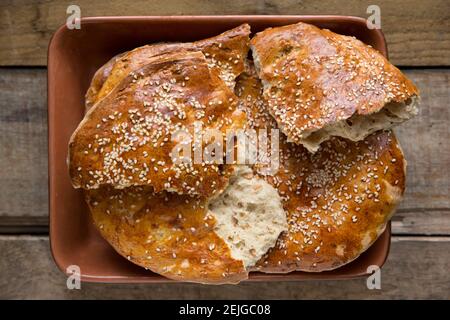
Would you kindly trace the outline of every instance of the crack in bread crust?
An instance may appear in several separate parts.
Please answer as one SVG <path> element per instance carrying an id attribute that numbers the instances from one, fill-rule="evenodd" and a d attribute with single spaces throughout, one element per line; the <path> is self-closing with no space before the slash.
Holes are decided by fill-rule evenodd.
<path id="1" fill-rule="evenodd" d="M 88 111 L 94 104 L 102 99 L 112 91 L 128 74 L 145 65 L 149 59 L 162 54 L 173 53 L 181 51 L 201 51 L 205 56 L 209 67 L 217 72 L 219 76 L 227 85 L 232 90 L 235 84 L 235 79 L 244 69 L 244 64 L 249 48 L 249 43 L 250 25 L 244 24 L 214 37 L 190 43 L 161 43 L 143 46 L 116 56 L 106 63 L 94 76 L 86 96 L 86 107 Z"/>

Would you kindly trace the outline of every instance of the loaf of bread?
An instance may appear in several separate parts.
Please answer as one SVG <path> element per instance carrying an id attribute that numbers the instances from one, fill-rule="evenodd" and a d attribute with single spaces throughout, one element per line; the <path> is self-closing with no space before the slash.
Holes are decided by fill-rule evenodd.
<path id="1" fill-rule="evenodd" d="M 285 133 L 289 141 L 302 145 L 312 152 L 318 151 L 319 144 L 333 136 L 340 136 L 356 142 L 378 130 L 387 129 L 407 120 L 417 114 L 418 91 L 412 82 L 408 79 L 379 52 L 354 38 L 337 34 L 305 23 L 298 24 L 266 29 L 251 39 L 251 48 L 256 68 L 264 86 L 264 96 L 268 103 L 269 112 L 276 120 L 280 129 Z"/>
<path id="2" fill-rule="evenodd" d="M 405 161 L 400 147 L 393 133 L 388 131 L 379 131 L 358 142 L 335 137 L 323 143 L 314 155 L 304 147 L 287 141 L 287 137 L 281 136 L 279 146 L 280 162 L 278 172 L 273 175 L 259 175 L 276 188 L 282 199 L 289 226 L 288 232 L 281 235 L 275 248 L 271 249 L 258 263 L 254 270 L 273 273 L 296 271 L 320 272 L 337 268 L 354 260 L 372 244 L 384 230 L 403 194 L 405 186 Z M 273 128 L 274 122 L 268 111 L 268 106 L 263 97 L 263 87 L 250 64 L 248 71 L 239 78 L 236 89 L 240 100 L 240 108 L 247 111 L 249 125 L 256 129 Z M 266 172 L 258 163 L 255 167 L 255 172 Z"/>
<path id="3" fill-rule="evenodd" d="M 284 273 L 294 271 L 319 272 L 335 269 L 352 261 L 369 248 L 384 230 L 405 190 L 405 159 L 391 127 L 408 119 L 417 113 L 418 89 L 377 51 L 355 39 L 302 23 L 267 29 L 249 40 L 250 27 L 245 24 L 212 38 L 189 43 L 159 43 L 140 47 L 113 57 L 95 73 L 86 95 L 86 115 L 73 134 L 69 144 L 68 164 L 73 186 L 83 191 L 95 224 L 101 234 L 119 254 L 135 264 L 174 280 L 210 284 L 234 284 L 248 278 L 249 272 Z M 254 132 L 268 132 L 268 148 L 262 156 L 258 149 L 256 162 L 240 163 L 237 155 L 228 158 L 229 150 L 223 150 L 223 161 L 192 161 L 195 151 L 209 142 L 202 138 L 196 142 L 173 137 L 180 131 L 191 136 L 214 128 L 224 139 L 229 132 L 246 131 L 248 138 Z M 187 145 L 191 159 L 174 158 L 174 150 L 182 143 Z M 274 171 L 268 159 L 276 159 L 278 165 Z M 246 59 L 251 46 L 254 61 Z M 249 141 L 253 147 L 262 145 L 259 141 Z M 269 134 L 280 129 L 279 136 Z"/>
<path id="4" fill-rule="evenodd" d="M 129 73 L 147 64 L 149 59 L 155 56 L 167 53 L 175 53 L 181 51 L 200 51 L 204 54 L 209 67 L 218 72 L 219 76 L 224 80 L 226 85 L 233 89 L 235 84 L 235 79 L 244 69 L 244 65 L 249 47 L 250 26 L 246 23 L 233 29 L 227 31 L 215 37 L 198 41 L 191 43 L 163 43 L 148 45 L 118 55 L 114 57 L 96 72 L 92 80 L 86 95 L 86 108 L 88 109 L 112 91 L 122 79 L 129 75 Z"/>
<path id="5" fill-rule="evenodd" d="M 237 98 L 215 71 L 210 69 L 202 52 L 181 51 L 152 57 L 145 66 L 135 70 L 126 77 L 103 99 L 98 102 L 88 112 L 73 134 L 69 146 L 69 167 L 74 188 L 96 189 L 103 185 L 110 185 L 117 188 L 151 185 L 156 192 L 164 190 L 183 194 L 212 195 L 224 189 L 228 180 L 229 168 L 218 163 L 209 163 L 203 158 L 200 163 L 196 163 L 190 158 L 185 161 L 174 161 L 172 152 L 177 145 L 184 141 L 175 139 L 176 132 L 194 135 L 195 123 L 202 125 L 203 130 L 216 129 L 225 134 L 227 130 L 241 128 L 245 125 L 245 115 L 236 109 Z M 192 142 L 189 147 L 193 156 L 195 146 Z"/>
<path id="6" fill-rule="evenodd" d="M 208 200 L 203 197 L 184 196 L 169 192 L 155 193 L 149 187 L 134 187 L 120 190 L 109 187 L 85 191 L 87 202 L 92 213 L 94 222 L 105 239 L 122 255 L 134 263 L 172 279 L 183 281 L 215 284 L 236 283 L 247 278 L 249 270 L 259 261 L 269 248 L 274 247 L 281 232 L 287 230 L 286 216 L 281 204 L 281 200 L 276 190 L 264 180 L 253 175 L 252 170 L 244 166 L 237 167 L 226 190 L 215 199 Z"/>

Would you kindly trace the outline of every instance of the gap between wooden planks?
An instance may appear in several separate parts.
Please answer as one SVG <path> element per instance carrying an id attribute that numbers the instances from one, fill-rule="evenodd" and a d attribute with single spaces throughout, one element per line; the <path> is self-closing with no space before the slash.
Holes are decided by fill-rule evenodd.
<path id="1" fill-rule="evenodd" d="M 417 66 L 450 66 L 450 0 L 431 0 L 427 1 L 413 0 L 378 0 L 376 3 L 381 9 L 381 25 L 389 45 L 390 58 L 396 65 Z M 134 0 L 131 5 L 128 0 L 95 1 L 87 0 L 79 0 L 75 2 L 80 8 L 82 17 L 92 16 L 155 15 L 242 15 L 258 14 L 320 15 L 352 15 L 368 18 L 367 8 L 372 2 L 353 0 L 342 1 L 326 0 L 321 1 L 311 0 L 252 0 L 248 1 L 236 0 L 223 1 L 183 0 L 168 0 L 162 1 Z M 49 0 L 45 1 L 0 1 L 0 65 L 46 65 L 46 56 L 48 43 L 51 36 L 58 27 L 64 24 L 68 16 L 66 12 L 69 2 L 58 0 Z"/>

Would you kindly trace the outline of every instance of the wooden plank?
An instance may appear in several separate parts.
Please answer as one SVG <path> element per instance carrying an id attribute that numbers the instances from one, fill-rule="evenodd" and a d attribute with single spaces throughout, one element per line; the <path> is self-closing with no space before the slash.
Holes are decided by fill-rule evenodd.
<path id="1" fill-rule="evenodd" d="M 392 219 L 392 231 L 394 235 L 450 235 L 450 210 L 446 209 L 423 209 L 419 208 L 417 209 L 398 209 Z"/>
<path id="2" fill-rule="evenodd" d="M 407 168 L 407 190 L 401 206 L 402 209 L 414 210 L 422 208 L 445 209 L 450 209 L 450 167 L 450 126 L 450 109 L 448 105 L 450 98 L 450 70 L 404 70 L 408 77 L 415 82 L 421 91 L 421 104 L 419 115 L 410 121 L 396 128 L 397 135 L 405 154 L 408 163 Z"/>
<path id="3" fill-rule="evenodd" d="M 0 164 L 0 217 L 6 216 L 13 217 L 44 217 L 48 215 L 48 187 L 47 152 L 48 148 L 47 135 L 46 82 L 46 69 L 0 69 L 0 94 L 1 98 L 0 105 Z"/>
<path id="4" fill-rule="evenodd" d="M 190 284 L 160 284 L 150 285 L 102 284 L 82 283 L 81 290 L 68 290 L 66 286 L 66 278 L 56 267 L 52 260 L 47 237 L 17 236 L 0 236 L 0 251 L 2 255 L 0 262 L 0 298 L 15 299 L 31 298 L 38 299 L 168 299 L 334 299 L 450 299 L 450 238 L 419 237 L 393 238 L 391 253 L 386 264 L 381 271 L 381 290 L 367 290 L 366 279 L 338 281 L 278 282 L 246 283 L 236 286 L 209 286 Z"/>
<path id="5" fill-rule="evenodd" d="M 22 232 L 45 232 L 48 212 L 47 140 L 46 97 L 46 69 L 27 69 L 1 68 L 0 73 L 0 140 L 0 201 L 0 232 L 20 232 L 22 226 L 27 228 Z M 405 198 L 393 220 L 393 230 L 395 234 L 423 234 L 450 235 L 450 208 L 449 187 L 450 147 L 448 143 L 450 136 L 448 125 L 450 116 L 448 105 L 450 98 L 450 70 L 440 69 L 404 70 L 412 80 L 422 89 L 422 105 L 419 116 L 396 130 L 408 160 L 408 180 Z"/>
<path id="6" fill-rule="evenodd" d="M 389 46 L 391 59 L 395 64 L 410 66 L 450 65 L 450 2 L 446 0 L 432 0 L 428 1 L 412 0 L 398 1 L 380 0 L 375 3 L 381 8 L 381 25 L 385 33 Z M 75 3 L 80 6 L 82 16 L 147 15 L 219 15 L 240 14 L 244 15 L 255 14 L 332 14 L 368 17 L 367 8 L 373 2 L 354 0 L 343 1 L 325 0 L 321 1 L 309 0 L 300 1 L 292 0 L 253 0 L 249 1 L 233 0 L 226 1 L 182 0 L 151 1 L 145 0 L 135 0 L 131 6 L 127 0 L 96 1 L 86 0 L 79 0 Z M 67 20 L 66 9 L 70 2 L 58 0 L 39 1 L 13 0 L 0 1 L 0 65 L 45 65 L 48 42 L 53 32 Z"/>

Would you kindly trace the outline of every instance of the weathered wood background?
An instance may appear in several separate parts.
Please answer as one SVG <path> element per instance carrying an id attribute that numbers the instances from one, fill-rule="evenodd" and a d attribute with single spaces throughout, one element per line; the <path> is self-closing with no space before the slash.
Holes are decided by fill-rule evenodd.
<path id="1" fill-rule="evenodd" d="M 0 298 L 192 298 L 287 298 L 368 298 L 385 299 L 408 298 L 450 298 L 450 86 L 450 0 L 419 1 L 415 0 L 397 1 L 379 0 L 382 27 L 388 43 L 391 60 L 402 68 L 422 91 L 422 107 L 418 117 L 396 130 L 408 160 L 408 176 L 406 197 L 393 220 L 393 234 L 391 254 L 382 272 L 382 290 L 367 290 L 364 279 L 345 281 L 258 283 L 247 283 L 236 286 L 211 287 L 189 284 L 129 285 L 95 284 L 83 284 L 80 291 L 68 291 L 65 285 L 65 276 L 58 271 L 51 258 L 48 240 L 47 111 L 46 100 L 46 53 L 49 39 L 57 27 L 65 22 L 68 1 L 49 0 L 43 1 L 0 1 Z M 367 16 L 366 9 L 373 1 L 293 0 L 239 1 L 176 0 L 154 1 L 135 0 L 129 3 L 125 0 L 103 1 L 77 0 L 83 16 L 109 15 L 234 14 L 335 14 Z"/>

